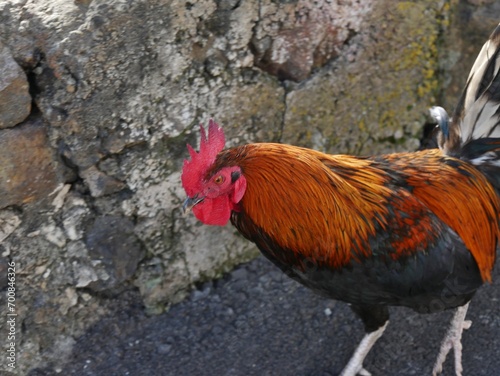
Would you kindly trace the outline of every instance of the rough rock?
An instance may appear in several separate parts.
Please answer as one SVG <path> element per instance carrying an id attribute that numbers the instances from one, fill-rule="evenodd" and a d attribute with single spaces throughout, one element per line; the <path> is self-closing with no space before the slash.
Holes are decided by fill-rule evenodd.
<path id="1" fill-rule="evenodd" d="M 437 51 L 441 29 L 436 20 L 440 18 L 443 11 L 435 4 L 430 6 L 423 3 L 401 3 L 388 8 L 381 2 L 373 4 L 364 21 L 371 27 L 361 29 L 352 39 L 352 44 L 347 47 L 345 53 L 336 60 L 335 69 L 322 70 L 287 95 L 287 106 L 282 141 L 306 146 L 333 153 L 368 154 L 395 151 L 415 150 L 419 144 L 429 103 L 434 103 L 439 88 L 437 73 Z M 397 53 L 380 53 L 394 49 Z M 310 125 L 304 128 L 304 122 Z M 322 103 L 320 110 L 317 103 Z"/>
<path id="2" fill-rule="evenodd" d="M 16 212 L 8 209 L 0 211 L 0 245 L 21 223 L 21 221 L 18 214 L 14 213 Z"/>
<path id="3" fill-rule="evenodd" d="M 2 70 L 0 77 L 0 129 L 12 127 L 20 123 L 27 118 L 30 113 L 32 99 L 29 92 L 29 86 L 25 72 L 22 69 L 16 62 L 12 56 L 8 48 L 0 42 L 0 66 Z"/>
<path id="4" fill-rule="evenodd" d="M 8 274 L 8 260 L 5 256 L 1 255 L 0 256 L 0 289 L 3 289 L 7 286 L 8 282 L 8 278 L 7 280 Z"/>
<path id="5" fill-rule="evenodd" d="M 309 77 L 313 70 L 320 68 L 333 59 L 339 56 L 343 46 L 349 43 L 351 37 L 361 31 L 365 17 L 372 11 L 373 1 L 365 1 L 361 3 L 356 1 L 334 2 L 324 0 L 313 3 L 304 1 L 271 3 L 261 9 L 260 15 L 250 46 L 255 54 L 255 65 L 282 80 L 291 80 L 299 82 Z"/>
<path id="6" fill-rule="evenodd" d="M 11 129 L 0 130 L 0 208 L 4 208 L 10 205 L 21 205 L 39 200 L 49 195 L 64 180 L 64 169 L 58 161 L 54 151 L 50 146 L 47 137 L 47 127 L 39 120 L 33 120 Z"/>
<path id="7" fill-rule="evenodd" d="M 93 224 L 88 230 L 85 240 L 89 255 L 92 260 L 103 264 L 103 268 L 109 277 L 96 283 L 90 283 L 89 287 L 97 291 L 117 286 L 129 278 L 135 273 L 137 266 L 144 256 L 144 251 L 137 236 L 134 233 L 134 227 L 133 222 L 125 218 L 114 216 L 103 216 L 97 218 Z"/>
<path id="8" fill-rule="evenodd" d="M 100 171 L 96 166 L 92 166 L 80 172 L 80 176 L 84 179 L 90 191 L 91 196 L 96 197 L 100 197 L 118 192 L 125 188 L 126 184 L 119 180 L 115 178 L 111 177 Z"/>

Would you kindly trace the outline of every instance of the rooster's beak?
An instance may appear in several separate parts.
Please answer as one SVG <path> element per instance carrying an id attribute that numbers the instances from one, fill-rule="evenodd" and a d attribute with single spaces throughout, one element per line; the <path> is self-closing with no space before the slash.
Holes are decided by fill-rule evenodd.
<path id="1" fill-rule="evenodd" d="M 204 200 L 204 197 L 198 197 L 198 195 L 195 195 L 195 196 L 191 198 L 189 197 L 185 200 L 183 205 L 182 208 L 184 214 L 186 214 L 196 205 Z"/>

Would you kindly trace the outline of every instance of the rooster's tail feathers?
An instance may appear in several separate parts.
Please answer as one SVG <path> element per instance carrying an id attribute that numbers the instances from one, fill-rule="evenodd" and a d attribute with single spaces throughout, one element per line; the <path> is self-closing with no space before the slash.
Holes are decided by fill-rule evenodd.
<path id="1" fill-rule="evenodd" d="M 471 70 L 464 90 L 451 120 L 442 108 L 431 108 L 431 115 L 436 118 L 440 131 L 438 138 L 439 147 L 446 154 L 466 160 L 473 164 L 484 173 L 500 194 L 500 25 L 498 25 L 482 48 Z"/>
<path id="2" fill-rule="evenodd" d="M 440 147 L 447 155 L 461 156 L 464 147 L 475 140 L 487 138 L 500 138 L 500 25 L 498 25 L 482 48 L 471 70 L 464 90 L 450 122 L 443 123 L 444 127 L 440 124 L 441 131 L 438 142 Z M 482 145 L 478 149 L 484 149 L 487 145 Z M 495 150 L 495 146 L 490 143 L 485 143 L 492 146 Z M 491 155 L 491 149 L 486 151 Z"/>

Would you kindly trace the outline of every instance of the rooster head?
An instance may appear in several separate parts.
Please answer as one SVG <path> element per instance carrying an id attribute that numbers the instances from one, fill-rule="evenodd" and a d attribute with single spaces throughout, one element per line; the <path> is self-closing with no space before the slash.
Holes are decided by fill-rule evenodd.
<path id="1" fill-rule="evenodd" d="M 202 124 L 200 124 L 200 131 L 201 135 L 199 152 L 195 151 L 190 145 L 187 145 L 191 160 L 184 160 L 181 178 L 183 188 L 188 196 L 183 205 L 184 212 L 192 210 L 196 217 L 205 224 L 214 225 L 225 225 L 228 221 L 233 210 L 238 210 L 238 204 L 244 194 L 246 187 L 246 181 L 239 166 L 226 166 L 216 167 L 217 155 L 223 150 L 225 143 L 224 131 L 214 121 L 210 120 L 207 134 Z"/>

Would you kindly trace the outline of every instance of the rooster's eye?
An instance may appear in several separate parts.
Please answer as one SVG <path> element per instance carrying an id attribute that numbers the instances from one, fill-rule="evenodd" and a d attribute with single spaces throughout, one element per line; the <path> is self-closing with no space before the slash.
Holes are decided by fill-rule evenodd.
<path id="1" fill-rule="evenodd" d="M 218 185 L 222 184 L 224 181 L 224 177 L 221 175 L 217 176 L 214 180 L 214 183 Z"/>

